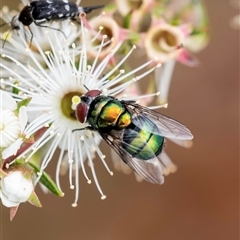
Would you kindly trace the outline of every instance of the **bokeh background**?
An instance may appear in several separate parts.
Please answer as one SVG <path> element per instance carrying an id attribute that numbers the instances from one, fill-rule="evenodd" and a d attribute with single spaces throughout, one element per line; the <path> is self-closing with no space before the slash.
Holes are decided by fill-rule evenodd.
<path id="1" fill-rule="evenodd" d="M 0 240 L 28 239 L 41 240 L 61 240 L 65 239 L 76 240 L 143 240 L 147 239 L 154 240 L 239 240 L 239 31 L 231 28 L 229 24 L 230 19 L 239 14 L 237 9 L 232 7 L 228 0 L 222 1 L 205 0 L 209 14 L 211 34 L 211 41 L 208 47 L 198 55 L 202 65 L 192 69 L 178 63 L 175 69 L 170 92 L 169 107 L 162 112 L 182 122 L 189 127 L 194 135 L 194 146 L 190 149 L 184 149 L 170 143 L 167 146 L 167 152 L 178 168 L 177 172 L 166 177 L 165 184 L 161 186 L 153 185 L 146 182 L 137 183 L 133 174 L 127 175 L 114 171 L 114 177 L 109 176 L 101 163 L 96 163 L 98 178 L 107 199 L 102 201 L 94 184 L 88 185 L 83 177 L 80 178 L 80 197 L 77 209 L 70 206 L 74 198 L 74 193 L 69 190 L 67 177 L 62 179 L 63 189 L 67 195 L 63 198 L 58 198 L 52 195 L 45 195 L 38 187 L 37 192 L 43 205 L 42 210 L 27 204 L 22 204 L 14 220 L 10 223 L 8 208 L 0 207 Z M 6 5 L 17 10 L 18 0 L 1 0 L 1 6 Z M 103 4 L 109 1 L 82 0 L 82 5 Z M 101 144 L 104 153 L 109 153 L 108 146 Z M 109 154 L 108 161 L 112 171 L 114 169 Z M 53 159 L 50 168 L 54 169 L 55 164 Z"/>

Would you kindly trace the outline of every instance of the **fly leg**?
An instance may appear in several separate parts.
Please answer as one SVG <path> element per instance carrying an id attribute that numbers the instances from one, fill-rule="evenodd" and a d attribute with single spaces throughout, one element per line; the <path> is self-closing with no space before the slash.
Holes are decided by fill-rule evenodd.
<path id="1" fill-rule="evenodd" d="M 72 132 L 85 130 L 89 130 L 94 131 L 94 128 L 90 126 L 88 126 L 86 127 L 77 129 L 73 129 Z"/>
<path id="2" fill-rule="evenodd" d="M 51 27 L 46 25 L 42 25 L 38 23 L 35 21 L 34 20 L 35 25 L 37 25 L 39 27 L 48 28 L 54 30 L 55 30 L 62 33 L 64 36 L 66 40 L 67 38 L 67 37 L 64 32 L 60 29 Z"/>

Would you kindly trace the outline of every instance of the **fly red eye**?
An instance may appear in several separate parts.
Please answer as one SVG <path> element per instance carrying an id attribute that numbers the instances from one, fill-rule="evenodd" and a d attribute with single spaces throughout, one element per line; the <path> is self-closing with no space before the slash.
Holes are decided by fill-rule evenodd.
<path id="1" fill-rule="evenodd" d="M 101 94 L 101 91 L 99 90 L 92 90 L 88 91 L 85 95 L 85 96 L 94 97 L 95 97 Z"/>
<path id="2" fill-rule="evenodd" d="M 79 122 L 83 123 L 87 122 L 86 121 L 88 110 L 88 105 L 83 103 L 81 103 L 77 105 L 75 112 L 76 118 L 77 118 Z"/>

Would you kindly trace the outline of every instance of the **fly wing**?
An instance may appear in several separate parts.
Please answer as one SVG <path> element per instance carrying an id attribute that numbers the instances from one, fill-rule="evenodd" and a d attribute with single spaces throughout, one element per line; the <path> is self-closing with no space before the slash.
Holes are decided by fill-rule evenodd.
<path id="1" fill-rule="evenodd" d="M 141 115 L 143 118 L 145 115 L 144 121 L 151 121 L 158 127 L 159 132 L 152 132 L 158 134 L 159 134 L 160 131 L 161 136 L 169 138 L 171 138 L 183 140 L 189 140 L 193 139 L 193 136 L 188 128 L 182 124 L 175 120 L 157 112 L 132 102 L 133 101 L 121 101 L 132 115 L 135 116 Z M 144 120 L 139 121 L 134 124 L 141 128 L 141 127 L 144 123 L 140 122 Z"/>
<path id="2" fill-rule="evenodd" d="M 127 165 L 141 177 L 145 180 L 152 183 L 158 184 L 162 184 L 164 181 L 163 172 L 159 161 L 157 157 L 148 160 L 144 160 L 136 158 L 132 156 L 123 148 L 122 131 L 117 131 L 111 130 L 113 131 L 107 132 L 109 133 L 99 132 L 102 137 L 109 145 L 120 157 Z M 127 144 L 126 142 L 125 145 Z"/>

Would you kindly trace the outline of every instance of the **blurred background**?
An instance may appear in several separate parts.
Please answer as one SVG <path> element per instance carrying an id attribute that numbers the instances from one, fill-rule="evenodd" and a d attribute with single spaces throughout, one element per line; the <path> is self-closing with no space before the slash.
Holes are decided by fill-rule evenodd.
<path id="1" fill-rule="evenodd" d="M 146 182 L 137 183 L 133 174 L 125 175 L 114 170 L 109 154 L 107 160 L 114 173 L 113 178 L 108 174 L 100 162 L 96 162 L 96 170 L 101 186 L 107 197 L 103 202 L 94 184 L 88 185 L 82 175 L 80 179 L 80 199 L 76 208 L 71 207 L 74 197 L 74 192 L 69 190 L 68 177 L 62 178 L 62 185 L 66 196 L 62 198 L 43 194 L 40 188 L 36 190 L 43 206 L 42 210 L 27 204 L 22 204 L 14 220 L 10 223 L 9 216 L 9 209 L 1 207 L 0 240 L 28 239 L 41 240 L 61 240 L 65 239 L 76 240 L 120 240 L 124 239 L 135 240 L 143 240 L 147 239 L 156 240 L 235 240 L 239 239 L 239 73 L 239 31 L 230 27 L 229 21 L 237 15 L 239 10 L 231 5 L 229 1 L 206 1 L 210 21 L 211 41 L 207 48 L 197 55 L 201 63 L 198 67 L 190 68 L 178 63 L 175 69 L 169 97 L 169 107 L 161 112 L 184 123 L 194 133 L 194 146 L 190 149 L 185 149 L 171 143 L 167 144 L 166 151 L 178 168 L 177 172 L 166 177 L 165 182 L 162 186 L 153 185 Z M 7 5 L 16 10 L 19 2 L 15 0 L 1 0 L 1 7 Z M 109 3 L 105 0 L 82 0 L 83 6 Z M 108 147 L 102 142 L 101 146 L 104 153 L 109 153 Z M 56 163 L 52 161 L 50 168 L 54 169 Z"/>

